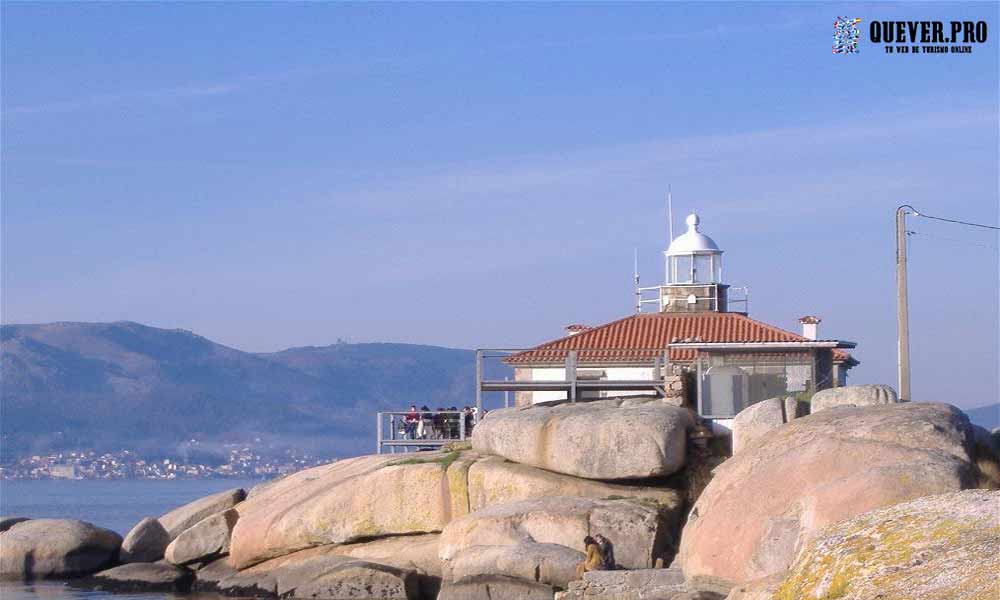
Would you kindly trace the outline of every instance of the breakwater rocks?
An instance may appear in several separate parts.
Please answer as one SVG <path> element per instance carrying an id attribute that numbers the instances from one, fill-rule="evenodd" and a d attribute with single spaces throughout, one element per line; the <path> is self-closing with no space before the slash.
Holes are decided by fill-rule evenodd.
<path id="1" fill-rule="evenodd" d="M 886 574 L 903 571 L 970 591 L 961 598 L 976 599 L 986 571 L 973 565 L 976 548 L 997 549 L 1000 539 L 996 515 L 1000 492 L 963 489 L 998 485 L 987 466 L 998 466 L 994 438 L 970 425 L 962 411 L 944 404 L 898 404 L 887 392 L 866 403 L 871 391 L 847 390 L 842 398 L 826 398 L 823 411 L 810 415 L 801 407 L 761 429 L 766 414 L 738 420 L 758 429 L 736 456 L 727 459 L 687 438 L 698 422 L 693 412 L 652 399 L 620 399 L 494 411 L 476 428 L 471 444 L 415 454 L 362 456 L 308 469 L 250 490 L 229 490 L 141 521 L 124 537 L 78 521 L 1 519 L 0 574 L 8 578 L 75 578 L 76 584 L 112 590 L 214 591 L 225 595 L 330 600 L 536 599 L 586 599 L 751 600 L 821 597 L 865 598 L 884 588 L 884 600 L 903 597 Z M 600 534 L 612 541 L 619 570 L 578 575 L 575 567 L 584 560 L 583 538 Z M 881 552 L 887 530 L 906 548 Z M 863 566 L 850 549 L 862 536 L 866 540 Z"/>

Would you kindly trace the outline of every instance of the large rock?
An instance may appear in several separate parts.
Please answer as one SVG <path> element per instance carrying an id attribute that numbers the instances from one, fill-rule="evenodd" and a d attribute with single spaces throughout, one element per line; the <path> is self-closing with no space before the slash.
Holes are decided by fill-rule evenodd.
<path id="1" fill-rule="evenodd" d="M 437 600 L 552 600 L 556 591 L 553 587 L 543 584 L 518 579 L 499 576 L 479 576 L 458 582 L 444 582 Z"/>
<path id="2" fill-rule="evenodd" d="M 483 576 L 503 576 L 563 588 L 576 578 L 576 566 L 586 558 L 583 553 L 568 547 L 556 544 L 540 544 L 532 542 L 522 542 L 512 545 L 488 546 L 473 546 L 457 552 L 446 564 L 444 581 L 457 582 Z"/>
<path id="3" fill-rule="evenodd" d="M 808 415 L 810 414 L 809 407 L 810 407 L 809 402 L 807 402 L 800 400 L 794 396 L 787 396 L 784 400 L 784 412 L 785 422 Z"/>
<path id="4" fill-rule="evenodd" d="M 882 384 L 875 385 L 863 385 L 829 388 L 815 393 L 810 400 L 810 413 L 814 414 L 827 409 L 839 406 L 873 406 L 899 403 L 896 391 L 890 386 Z"/>
<path id="5" fill-rule="evenodd" d="M 6 531 L 18 523 L 30 520 L 31 519 L 27 517 L 11 516 L 0 516 L 0 532 Z"/>
<path id="6" fill-rule="evenodd" d="M 393 536 L 372 541 L 333 546 L 328 549 L 331 554 L 354 558 L 416 572 L 421 575 L 440 577 L 442 573 L 442 564 L 438 554 L 438 546 L 439 534 L 425 534 L 423 535 Z"/>
<path id="7" fill-rule="evenodd" d="M 240 514 L 232 508 L 207 518 L 197 523 L 183 532 L 167 546 L 164 556 L 167 562 L 176 565 L 188 565 L 194 563 L 204 563 L 209 562 L 229 552 L 232 531 L 238 520 Z"/>
<path id="8" fill-rule="evenodd" d="M 635 403 L 616 399 L 609 400 L 511 408 L 492 411 L 475 428 L 472 438 L 473 448 L 480 452 L 498 455 L 515 462 L 583 478 L 607 480 L 636 479 L 665 476 L 675 472 L 684 465 L 688 429 L 695 425 L 692 413 L 687 409 L 668 405 L 657 400 Z"/>
<path id="9" fill-rule="evenodd" d="M 471 512 L 487 507 L 517 501 L 556 496 L 565 496 L 595 499 L 616 498 L 630 498 L 652 502 L 680 517 L 684 502 L 682 492 L 665 487 L 629 486 L 595 481 L 568 476 L 525 465 L 510 462 L 500 457 L 483 457 L 468 468 L 468 495 Z"/>
<path id="10" fill-rule="evenodd" d="M 717 593 L 694 589 L 686 582 L 680 568 L 635 570 L 595 571 L 584 573 L 584 579 L 572 582 L 567 591 L 559 596 L 560 600 L 720 600 L 723 596 Z"/>
<path id="11" fill-rule="evenodd" d="M 442 533 L 439 542 L 439 556 L 446 561 L 452 561 L 463 551 L 476 546 L 513 546 L 525 543 L 556 544 L 584 552 L 583 539 L 588 535 L 602 534 L 614 544 L 616 560 L 623 568 L 649 568 L 669 551 L 668 524 L 655 504 L 624 500 L 595 500 L 580 498 L 551 497 L 494 506 L 477 511 L 449 523 Z"/>
<path id="12" fill-rule="evenodd" d="M 799 545 L 819 528 L 873 509 L 924 496 L 962 489 L 971 483 L 971 466 L 966 444 L 971 437 L 967 418 L 956 408 L 941 404 L 910 403 L 860 408 L 840 408 L 794 420 L 716 468 L 715 475 L 690 512 L 683 534 L 678 559 L 688 577 L 702 576 L 715 577 L 737 584 L 772 575 L 788 568 Z"/>
<path id="13" fill-rule="evenodd" d="M 375 563 L 360 561 L 348 561 L 341 564 L 320 567 L 306 575 L 300 574 L 293 587 L 282 589 L 282 580 L 279 578 L 279 595 L 300 598 L 326 599 L 333 600 L 417 600 L 420 596 L 420 585 L 415 573 Z"/>
<path id="14" fill-rule="evenodd" d="M 231 508 L 243 501 L 246 495 L 244 490 L 239 488 L 221 492 L 199 499 L 173 510 L 157 519 L 168 533 L 171 540 L 175 539 L 185 530 L 206 518 Z"/>
<path id="15" fill-rule="evenodd" d="M 733 588 L 724 600 L 775 600 L 775 596 L 784 578 L 785 572 L 752 581 L 748 583 L 739 585 Z"/>
<path id="16" fill-rule="evenodd" d="M 230 551 L 234 566 L 241 569 L 268 559 L 316 546 L 348 544 L 383 537 L 439 532 L 451 520 L 485 507 L 525 499 L 553 496 L 577 496 L 595 499 L 634 498 L 656 506 L 663 520 L 671 525 L 680 521 L 684 498 L 673 489 L 612 484 L 576 478 L 506 461 L 499 457 L 467 452 L 430 452 L 407 456 L 378 455 L 349 459 L 303 471 L 268 485 L 235 508 L 241 516 L 233 531 Z M 414 568 L 432 575 L 436 570 L 425 563 Z M 391 566 L 411 568 L 398 561 Z"/>
<path id="17" fill-rule="evenodd" d="M 900 600 L 916 598 L 923 600 L 991 600 L 997 597 L 1000 568 L 1000 492 L 971 490 L 923 498 L 863 514 L 818 532 L 799 553 L 791 570 L 777 591 L 778 598 L 822 598 Z"/>
<path id="18" fill-rule="evenodd" d="M 228 555 L 211 562 L 199 569 L 195 573 L 195 580 L 192 585 L 192 590 L 200 592 L 214 592 L 218 591 L 218 583 L 225 579 L 235 576 L 238 572 L 231 564 Z M 237 594 L 245 596 L 252 596 L 255 594 Z"/>
<path id="19" fill-rule="evenodd" d="M 228 563 L 218 567 L 215 562 L 205 568 L 216 572 L 214 590 L 233 596 L 271 596 L 344 600 L 376 598 L 394 600 L 415 600 L 421 596 L 421 579 L 416 572 L 331 553 L 332 547 L 316 547 L 270 560 L 241 571 L 228 572 Z"/>
<path id="20" fill-rule="evenodd" d="M 18 523 L 0 534 L 0 577 L 27 579 L 87 576 L 116 562 L 122 538 L 116 533 L 82 521 L 51 519 L 36 519 Z"/>
<path id="21" fill-rule="evenodd" d="M 734 419 L 732 427 L 732 450 L 734 454 L 764 436 L 769 432 L 785 423 L 785 403 L 783 398 L 772 398 L 751 405 L 738 413 Z"/>
<path id="22" fill-rule="evenodd" d="M 190 590 L 194 577 L 191 571 L 160 562 L 158 563 L 134 563 L 122 565 L 96 574 L 84 582 L 89 586 L 107 590 L 127 592 L 171 592 L 184 593 Z"/>
<path id="23" fill-rule="evenodd" d="M 151 563 L 163 558 L 165 551 L 171 540 L 169 534 L 156 518 L 147 517 L 143 519 L 130 530 L 123 540 L 120 555 L 120 561 L 124 563 Z"/>
<path id="24" fill-rule="evenodd" d="M 446 470 L 455 456 L 444 452 L 428 452 L 409 457 L 378 455 L 349 459 L 303 471 L 272 484 L 238 507 L 240 518 L 233 531 L 230 551 L 234 566 L 241 569 L 268 559 L 315 546 L 344 543 L 377 537 L 435 532 L 440 531 L 451 517 L 451 502 Z"/>

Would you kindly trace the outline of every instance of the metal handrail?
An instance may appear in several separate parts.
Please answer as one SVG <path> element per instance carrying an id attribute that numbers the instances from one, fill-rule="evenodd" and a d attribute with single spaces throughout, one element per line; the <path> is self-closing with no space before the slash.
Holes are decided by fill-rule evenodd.
<path id="1" fill-rule="evenodd" d="M 415 411 L 419 418 L 417 422 L 423 421 L 423 415 L 439 415 L 450 416 L 453 420 L 449 424 L 449 433 L 448 437 L 411 439 L 406 437 L 398 438 L 397 417 L 403 417 L 398 421 L 401 425 L 405 423 L 405 417 L 413 411 L 379 411 L 376 416 L 376 449 L 378 454 L 383 454 L 383 447 L 390 447 L 394 454 L 396 448 L 411 449 L 416 449 L 440 447 L 455 441 L 463 441 L 467 440 L 466 411 L 462 410 L 449 410 L 443 411 L 421 410 Z M 451 423 L 457 424 L 457 437 L 452 437 L 450 428 Z M 388 417 L 389 425 L 387 437 L 384 425 L 386 416 Z"/>
<path id="2" fill-rule="evenodd" d="M 545 349 L 557 356 L 565 353 L 564 364 L 566 379 L 562 381 L 510 381 L 486 380 L 483 376 L 483 359 L 501 357 L 508 354 L 494 354 L 498 352 L 515 353 L 529 351 L 534 349 L 477 349 L 475 358 L 476 396 L 476 405 L 481 415 L 482 407 L 482 392 L 487 391 L 544 391 L 548 390 L 567 391 L 570 402 L 575 402 L 579 396 L 578 391 L 585 389 L 604 389 L 649 390 L 663 392 L 665 379 L 670 372 L 669 352 L 667 348 L 654 348 L 632 349 L 658 353 L 651 360 L 638 362 L 651 365 L 654 370 L 653 378 L 649 380 L 624 381 L 602 380 L 598 382 L 579 378 L 578 373 L 580 353 L 606 352 L 622 352 L 623 348 L 588 348 L 584 349 Z"/>

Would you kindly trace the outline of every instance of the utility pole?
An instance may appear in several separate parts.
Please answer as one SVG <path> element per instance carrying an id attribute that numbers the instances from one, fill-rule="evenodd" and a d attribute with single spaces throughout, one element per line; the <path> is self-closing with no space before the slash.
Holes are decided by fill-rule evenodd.
<path id="1" fill-rule="evenodd" d="M 911 401 L 910 388 L 909 334 L 908 325 L 907 268 L 906 239 L 907 235 L 905 217 L 909 213 L 916 213 L 912 206 L 902 205 L 896 209 L 896 273 L 897 295 L 897 323 L 898 339 L 897 362 L 899 399 L 903 401 Z"/>

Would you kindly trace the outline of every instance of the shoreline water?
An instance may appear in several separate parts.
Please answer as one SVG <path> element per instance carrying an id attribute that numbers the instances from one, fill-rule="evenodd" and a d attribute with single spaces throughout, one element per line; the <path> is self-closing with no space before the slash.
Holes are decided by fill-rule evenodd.
<path id="1" fill-rule="evenodd" d="M 147 516 L 157 517 L 178 506 L 219 491 L 241 487 L 248 490 L 262 480 L 232 479 L 187 479 L 179 480 L 0 480 L 0 515 L 14 515 L 35 518 L 62 518 L 83 520 L 112 530 L 124 536 L 138 521 Z M 219 595 L 201 593 L 181 594 L 161 592 L 141 593 L 122 593 L 78 588 L 64 581 L 39 581 L 28 583 L 0 580 L 0 599 L 8 600 L 110 600 L 196 600 L 200 597 L 209 600 L 216 600 Z"/>
<path id="2" fill-rule="evenodd" d="M 236 488 L 249 489 L 263 480 L 252 479 L 180 479 L 172 480 L 0 480 L 0 515 L 22 516 L 33 518 L 61 518 L 82 520 L 115 531 L 123 536 L 145 516 L 157 517 L 179 506 L 216 492 Z"/>

